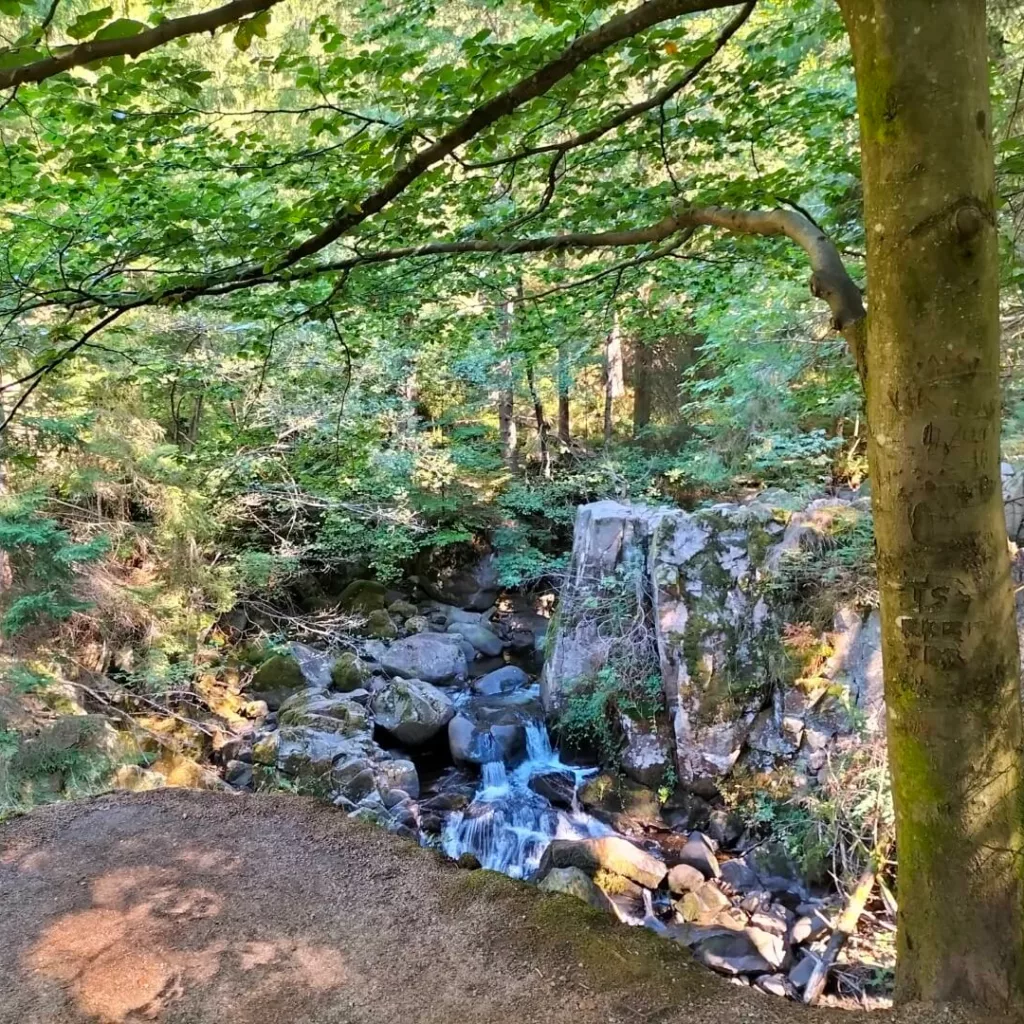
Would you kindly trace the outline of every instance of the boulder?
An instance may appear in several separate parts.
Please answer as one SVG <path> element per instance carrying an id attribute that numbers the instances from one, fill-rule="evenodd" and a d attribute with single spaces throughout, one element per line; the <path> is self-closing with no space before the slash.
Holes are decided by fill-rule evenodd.
<path id="1" fill-rule="evenodd" d="M 453 623 L 447 627 L 447 631 L 452 634 L 459 635 L 473 646 L 474 650 L 491 657 L 500 655 L 503 649 L 503 644 L 496 634 L 484 626 L 459 623 Z"/>
<path id="2" fill-rule="evenodd" d="M 264 701 L 270 710 L 277 710 L 285 700 L 296 692 L 306 690 L 308 685 L 297 660 L 290 655 L 277 654 L 262 663 L 254 674 L 248 688 L 250 699 Z"/>
<path id="3" fill-rule="evenodd" d="M 454 716 L 454 707 L 450 698 L 436 687 L 420 679 L 395 679 L 372 695 L 370 706 L 377 725 L 393 735 L 399 742 L 412 746 L 422 745 L 438 734 Z"/>
<path id="4" fill-rule="evenodd" d="M 432 633 L 420 633 L 398 641 L 389 647 L 381 659 L 382 665 L 387 672 L 404 678 L 417 679 L 433 684 L 443 683 L 455 679 L 464 679 L 467 674 L 466 660 L 456 638 Z"/>
<path id="5" fill-rule="evenodd" d="M 619 830 L 628 830 L 633 824 L 663 826 L 658 798 L 654 791 L 620 775 L 603 772 L 586 780 L 579 789 L 579 803 L 590 813 Z"/>
<path id="6" fill-rule="evenodd" d="M 611 835 L 581 840 L 554 840 L 544 852 L 537 873 L 542 878 L 551 868 L 564 867 L 576 867 L 593 876 L 599 869 L 620 876 L 647 888 L 654 889 L 658 887 L 669 872 L 663 861 L 619 836 Z"/>
<path id="7" fill-rule="evenodd" d="M 252 789 L 254 782 L 254 773 L 252 765 L 238 760 L 232 760 L 226 764 L 224 774 L 224 781 L 235 788 L 242 789 Z"/>
<path id="8" fill-rule="evenodd" d="M 374 611 L 385 609 L 387 602 L 387 588 L 378 582 L 369 580 L 354 580 L 346 586 L 340 595 L 338 601 L 339 605 L 345 610 L 356 614 L 367 615 Z"/>
<path id="9" fill-rule="evenodd" d="M 304 790 L 324 795 L 330 788 L 330 775 L 335 762 L 344 758 L 356 756 L 368 756 L 373 744 L 367 739 L 342 736 L 335 732 L 322 731 L 307 727 L 284 726 L 280 729 L 276 764 L 280 771 L 298 781 Z"/>
<path id="10" fill-rule="evenodd" d="M 760 885 L 756 872 L 741 858 L 726 861 L 720 865 L 720 879 L 738 893 L 743 893 L 758 889 Z"/>
<path id="11" fill-rule="evenodd" d="M 491 696 L 509 692 L 528 685 L 530 680 L 526 672 L 516 666 L 508 665 L 489 672 L 475 680 L 472 685 L 476 692 L 484 695 Z"/>
<path id="12" fill-rule="evenodd" d="M 387 798 L 394 793 L 402 793 L 406 798 L 417 799 L 420 792 L 420 784 L 417 770 L 413 762 L 407 759 L 397 758 L 393 759 L 383 759 L 375 764 L 377 784 L 387 804 Z M 402 800 L 395 798 L 388 806 L 392 806 Z"/>
<path id="13" fill-rule="evenodd" d="M 362 629 L 364 635 L 378 639 L 392 639 L 398 635 L 398 629 L 388 612 L 382 608 L 370 612 L 367 616 L 366 622 Z"/>
<path id="14" fill-rule="evenodd" d="M 598 910 L 611 910 L 609 900 L 588 874 L 575 866 L 565 868 L 555 868 L 549 871 L 538 885 L 544 891 L 568 894 L 577 898 Z"/>
<path id="15" fill-rule="evenodd" d="M 347 736 L 365 732 L 370 728 L 366 709 L 354 701 L 342 696 L 305 691 L 293 695 L 281 705 L 279 712 L 279 723 L 283 726 L 300 726 L 324 732 L 332 732 Z"/>
<path id="16" fill-rule="evenodd" d="M 370 676 L 370 670 L 358 656 L 351 652 L 343 652 L 334 663 L 331 669 L 331 682 L 335 689 L 344 692 L 353 691 L 363 688 Z"/>
<path id="17" fill-rule="evenodd" d="M 576 787 L 576 779 L 574 773 L 567 771 L 551 771 L 531 776 L 527 785 L 535 792 L 547 799 L 553 806 L 565 808 L 572 808 Z"/>
<path id="18" fill-rule="evenodd" d="M 680 864 L 691 866 L 697 870 L 707 879 L 720 877 L 721 872 L 717 859 L 710 843 L 701 832 L 692 832 L 685 845 L 678 851 L 677 858 Z"/>
<path id="19" fill-rule="evenodd" d="M 474 564 L 460 568 L 444 569 L 434 572 L 425 572 L 421 578 L 421 585 L 431 597 L 441 602 L 463 609 L 485 611 L 495 603 L 499 593 L 497 570 L 493 554 L 488 554 Z"/>
<path id="20" fill-rule="evenodd" d="M 404 625 L 407 632 L 415 634 L 426 631 L 429 627 L 429 623 L 426 617 L 421 615 L 414 615 L 406 619 Z"/>
<path id="21" fill-rule="evenodd" d="M 729 900 L 712 882 L 703 882 L 698 888 L 687 892 L 675 904 L 677 912 L 685 922 L 706 925 L 713 924 L 720 913 L 732 907 Z"/>
<path id="22" fill-rule="evenodd" d="M 449 745 L 453 761 L 459 765 L 480 765 L 499 760 L 507 763 L 515 759 L 525 748 L 525 732 L 523 724 L 517 721 L 510 721 L 506 723 L 481 721 L 475 721 L 466 715 L 458 712 L 448 724 Z"/>
<path id="23" fill-rule="evenodd" d="M 680 864 L 671 868 L 668 874 L 668 887 L 671 892 L 677 894 L 683 894 L 701 889 L 707 883 L 704 874 L 696 868 L 688 864 Z"/>
<path id="24" fill-rule="evenodd" d="M 720 973 L 732 976 L 771 973 L 773 969 L 771 964 L 763 957 L 747 932 L 737 932 L 727 929 L 721 929 L 718 934 L 711 935 L 701 940 L 693 947 L 695 957 L 707 966 Z"/>
<path id="25" fill-rule="evenodd" d="M 323 651 L 317 650 L 300 643 L 294 642 L 289 645 L 289 651 L 298 664 L 301 671 L 309 686 L 315 689 L 325 689 L 329 687 L 331 680 L 331 670 L 332 660 L 330 655 Z"/>
<path id="26" fill-rule="evenodd" d="M 387 609 L 392 616 L 399 619 L 406 620 L 420 614 L 417 606 L 403 599 L 399 599 L 392 602 Z"/>

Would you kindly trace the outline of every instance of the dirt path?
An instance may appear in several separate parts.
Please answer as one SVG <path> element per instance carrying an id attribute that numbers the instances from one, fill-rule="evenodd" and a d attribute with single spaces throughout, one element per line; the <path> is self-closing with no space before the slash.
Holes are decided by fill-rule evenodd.
<path id="1" fill-rule="evenodd" d="M 865 1023 L 868 1015 L 810 1011 L 726 982 L 693 965 L 683 950 L 642 930 L 628 928 L 568 897 L 550 895 L 487 872 L 463 872 L 434 854 L 370 826 L 355 824 L 328 807 L 290 797 L 237 796 L 171 790 L 54 806 L 0 827 L 0 1023 L 5 1024 L 154 1020 L 195 1024 L 359 1024 L 590 1022 L 720 1024 Z M 870 1015 L 872 1023 L 965 1022 L 971 1017 L 911 1010 Z"/>

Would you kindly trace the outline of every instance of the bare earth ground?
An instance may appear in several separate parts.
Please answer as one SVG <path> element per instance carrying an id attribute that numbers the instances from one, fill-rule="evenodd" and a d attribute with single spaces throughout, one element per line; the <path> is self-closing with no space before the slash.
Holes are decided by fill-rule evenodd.
<path id="1" fill-rule="evenodd" d="M 352 822 L 331 808 L 293 797 L 251 796 L 169 790 L 52 806 L 0 827 L 0 1024 L 160 1021 L 194 1024 L 351 1024 L 593 1022 L 719 1024 L 892 1024 L 959 1024 L 979 1018 L 921 1007 L 871 1014 L 813 1011 L 726 982 L 692 963 L 686 951 L 641 929 L 628 928 L 568 897 L 548 894 L 489 872 L 467 872 L 385 831 Z"/>

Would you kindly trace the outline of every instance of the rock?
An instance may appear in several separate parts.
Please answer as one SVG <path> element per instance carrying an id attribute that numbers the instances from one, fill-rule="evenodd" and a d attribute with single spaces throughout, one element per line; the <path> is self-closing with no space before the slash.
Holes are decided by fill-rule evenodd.
<path id="1" fill-rule="evenodd" d="M 254 741 L 252 755 L 254 764 L 269 766 L 276 765 L 280 738 L 278 730 L 261 735 Z"/>
<path id="2" fill-rule="evenodd" d="M 713 934 L 697 942 L 693 949 L 696 958 L 710 968 L 727 975 L 741 975 L 770 973 L 773 967 L 761 954 L 746 932 L 736 932 L 726 929 L 719 929 L 718 934 Z"/>
<path id="3" fill-rule="evenodd" d="M 512 720 L 506 723 L 482 721 L 478 722 L 461 713 L 455 715 L 448 724 L 448 735 L 451 754 L 456 764 L 467 765 L 482 765 L 492 761 L 501 760 L 508 763 L 521 753 L 525 745 L 525 733 L 523 723 Z"/>
<path id="4" fill-rule="evenodd" d="M 412 799 L 409 793 L 401 789 L 391 789 L 383 796 L 384 806 L 390 810 L 400 805 L 409 803 Z"/>
<path id="5" fill-rule="evenodd" d="M 427 630 L 429 625 L 427 618 L 421 615 L 414 615 L 405 620 L 404 626 L 407 631 L 414 634 L 423 632 Z"/>
<path id="6" fill-rule="evenodd" d="M 167 779 L 161 773 L 144 768 L 138 765 L 125 764 L 118 767 L 111 779 L 112 786 L 116 789 L 134 792 L 144 792 L 164 788 L 167 784 Z M 242 767 L 249 768 L 250 784 L 251 782 L 251 768 L 246 765 Z M 227 781 L 232 781 L 227 778 L 227 770 L 224 775 Z M 230 762 L 230 764 L 238 764 L 241 762 Z"/>
<path id="7" fill-rule="evenodd" d="M 676 894 L 691 892 L 701 889 L 706 883 L 704 874 L 696 868 L 688 864 L 679 864 L 670 869 L 668 876 L 668 886 L 670 891 Z"/>
<path id="8" fill-rule="evenodd" d="M 768 843 L 749 852 L 745 858 L 750 866 L 756 871 L 762 887 L 776 897 L 786 896 L 798 902 L 807 898 L 807 890 L 799 870 L 786 850 L 780 843 Z"/>
<path id="9" fill-rule="evenodd" d="M 343 692 L 361 689 L 370 677 L 370 670 L 358 656 L 351 652 L 344 652 L 337 658 L 331 669 L 331 681 L 334 688 Z"/>
<path id="10" fill-rule="evenodd" d="M 467 666 L 479 657 L 479 653 L 475 647 L 468 641 L 462 638 L 461 634 L 457 634 L 460 648 L 464 656 Z"/>
<path id="11" fill-rule="evenodd" d="M 744 834 L 745 828 L 745 823 L 742 817 L 738 812 L 721 809 L 714 809 L 709 812 L 707 823 L 703 830 L 710 839 L 717 843 L 720 849 L 733 850 Z"/>
<path id="12" fill-rule="evenodd" d="M 620 754 L 620 763 L 625 774 L 640 784 L 655 790 L 662 785 L 668 773 L 674 770 L 674 759 L 670 738 L 661 730 L 636 721 L 631 716 L 623 714 L 619 717 L 624 740 L 624 747 Z"/>
<path id="13" fill-rule="evenodd" d="M 711 925 L 722 911 L 731 908 L 730 900 L 711 882 L 704 882 L 699 888 L 687 892 L 675 905 L 677 911 L 684 921 L 696 924 Z"/>
<path id="14" fill-rule="evenodd" d="M 431 573 L 423 573 L 420 584 L 429 595 L 439 601 L 464 609 L 484 611 L 494 605 L 499 593 L 499 588 L 494 556 L 489 554 L 471 566 L 455 569 L 444 569 Z"/>
<path id="15" fill-rule="evenodd" d="M 781 974 L 772 974 L 770 975 L 761 975 L 754 980 L 754 987 L 770 995 L 786 998 L 794 998 L 795 994 L 794 988 L 785 975 Z"/>
<path id="16" fill-rule="evenodd" d="M 710 843 L 701 832 L 693 832 L 677 855 L 678 863 L 691 866 L 701 872 L 705 879 L 718 878 L 721 873 L 718 862 Z"/>
<path id="17" fill-rule="evenodd" d="M 611 909 L 608 898 L 585 872 L 575 866 L 565 868 L 555 868 L 549 871 L 538 885 L 543 891 L 562 893 L 574 896 L 596 909 L 607 911 Z"/>
<path id="18" fill-rule="evenodd" d="M 325 732 L 334 732 L 345 736 L 368 731 L 370 725 L 366 710 L 363 706 L 343 696 L 304 691 L 291 696 L 280 706 L 279 721 L 282 726 L 301 726 Z"/>
<path id="19" fill-rule="evenodd" d="M 296 659 L 290 655 L 276 654 L 263 663 L 255 672 L 248 688 L 250 699 L 264 701 L 270 710 L 275 710 L 296 691 L 307 690 L 307 682 Z"/>
<path id="20" fill-rule="evenodd" d="M 477 625 L 481 624 L 482 614 L 480 611 L 471 611 L 452 606 L 443 605 L 438 609 L 444 613 L 446 624 L 468 624 Z"/>
<path id="21" fill-rule="evenodd" d="M 459 623 L 455 623 L 447 626 L 447 631 L 452 634 L 460 635 L 478 651 L 483 654 L 492 657 L 501 654 L 504 646 L 495 633 L 483 626 Z"/>
<path id="22" fill-rule="evenodd" d="M 476 855 L 470 852 L 464 852 L 457 858 L 456 863 L 459 868 L 466 870 L 479 870 L 482 866 Z"/>
<path id="23" fill-rule="evenodd" d="M 375 581 L 367 580 L 353 580 L 341 593 L 338 600 L 339 605 L 347 611 L 363 615 L 368 615 L 374 611 L 385 609 L 387 590 L 383 585 Z"/>
<path id="24" fill-rule="evenodd" d="M 494 695 L 508 692 L 529 684 L 529 677 L 526 672 L 516 666 L 509 665 L 487 673 L 473 682 L 473 688 L 476 692 L 486 695 Z"/>
<path id="25" fill-rule="evenodd" d="M 627 878 L 607 870 L 599 869 L 594 875 L 594 882 L 621 920 L 637 924 L 643 923 L 647 916 L 646 898 L 649 894 L 646 888 Z"/>
<path id="26" fill-rule="evenodd" d="M 769 962 L 774 969 L 781 968 L 786 958 L 787 948 L 784 936 L 766 931 L 752 924 L 743 933 L 748 937 L 762 957 Z"/>
<path id="27" fill-rule="evenodd" d="M 418 608 L 413 604 L 403 599 L 399 599 L 392 602 L 387 609 L 392 616 L 405 620 L 417 616 L 419 613 Z"/>
<path id="28" fill-rule="evenodd" d="M 445 727 L 454 716 L 454 706 L 450 698 L 436 687 L 419 679 L 395 679 L 372 696 L 370 704 L 377 725 L 393 735 L 399 742 L 413 746 L 419 746 L 429 741 Z"/>
<path id="29" fill-rule="evenodd" d="M 835 731 L 835 725 L 841 726 L 841 731 L 850 732 L 859 726 L 869 733 L 881 733 L 885 727 L 885 711 L 880 616 L 877 609 L 864 613 L 859 608 L 847 606 L 839 609 L 834 617 L 832 643 L 833 652 L 821 672 L 821 676 L 848 693 L 850 702 L 859 710 L 858 722 L 851 720 L 842 705 L 833 706 L 838 714 L 838 721 L 823 723 L 825 732 Z M 819 727 L 817 714 L 811 713 L 806 718 L 807 727 Z"/>
<path id="30" fill-rule="evenodd" d="M 537 874 L 542 877 L 553 867 L 578 867 L 591 876 L 600 869 L 621 876 L 647 888 L 657 889 L 669 871 L 663 861 L 619 836 L 604 836 L 582 840 L 554 840 L 544 852 Z"/>
<path id="31" fill-rule="evenodd" d="M 509 643 L 512 650 L 518 652 L 523 653 L 535 650 L 537 638 L 535 634 L 532 630 L 524 629 L 518 629 L 510 631 L 509 638 Z"/>
<path id="32" fill-rule="evenodd" d="M 789 933 L 790 925 L 794 915 L 783 906 L 775 904 L 768 908 L 751 913 L 750 921 L 751 925 L 773 935 L 780 936 L 785 936 Z"/>
<path id="33" fill-rule="evenodd" d="M 443 683 L 453 679 L 464 679 L 467 674 L 466 660 L 455 639 L 431 633 L 420 633 L 398 641 L 389 647 L 382 657 L 381 662 L 385 670 L 397 676 L 422 680 L 431 684 Z"/>
<path id="34" fill-rule="evenodd" d="M 631 824 L 662 825 L 661 809 L 655 792 L 625 777 L 607 772 L 603 772 L 586 780 L 580 788 L 579 795 L 580 804 L 593 815 L 617 828 L 628 829 Z"/>
<path id="35" fill-rule="evenodd" d="M 289 645 L 289 651 L 298 664 L 303 676 L 310 687 L 322 690 L 329 687 L 331 680 L 331 657 L 326 652 L 317 650 L 300 643 L 294 642 Z"/>
<path id="36" fill-rule="evenodd" d="M 224 778 L 225 782 L 236 788 L 243 789 L 253 789 L 254 774 L 252 765 L 236 760 L 232 760 L 225 765 Z"/>
<path id="37" fill-rule="evenodd" d="M 816 940 L 831 931 L 831 924 L 827 917 L 818 909 L 813 909 L 810 914 L 799 917 L 793 924 L 789 936 L 789 941 L 795 945 L 800 945 L 806 942 Z"/>
<path id="38" fill-rule="evenodd" d="M 799 991 L 802 991 L 809 981 L 814 969 L 821 958 L 810 952 L 806 952 L 789 971 L 788 979 L 792 986 Z"/>
<path id="39" fill-rule="evenodd" d="M 528 782 L 529 788 L 543 797 L 556 807 L 571 808 L 576 788 L 576 779 L 572 772 L 565 771 L 552 771 L 532 776 Z"/>
<path id="40" fill-rule="evenodd" d="M 329 784 L 333 792 L 353 802 L 358 802 L 377 791 L 377 778 L 372 760 L 366 757 L 355 756 L 343 759 L 333 766 L 330 773 Z"/>
<path id="41" fill-rule="evenodd" d="M 720 879 L 737 892 L 744 893 L 759 888 L 760 883 L 756 873 L 741 857 L 723 862 L 720 866 Z"/>
<path id="42" fill-rule="evenodd" d="M 384 759 L 376 763 L 375 770 L 378 787 L 385 796 L 385 802 L 388 807 L 386 797 L 396 792 L 404 794 L 406 798 L 417 799 L 420 792 L 420 786 L 418 774 L 415 764 L 409 759 L 394 758 L 396 759 Z"/>
<path id="43" fill-rule="evenodd" d="M 388 612 L 382 608 L 370 612 L 367 617 L 366 623 L 362 630 L 363 634 L 370 637 L 380 639 L 392 639 L 398 635 L 398 629 Z"/>
<path id="44" fill-rule="evenodd" d="M 307 727 L 283 726 L 279 731 L 277 762 L 278 769 L 303 783 L 305 789 L 316 794 L 330 788 L 329 779 L 334 762 L 342 758 L 368 754 L 372 744 L 367 738 L 357 739 Z"/>

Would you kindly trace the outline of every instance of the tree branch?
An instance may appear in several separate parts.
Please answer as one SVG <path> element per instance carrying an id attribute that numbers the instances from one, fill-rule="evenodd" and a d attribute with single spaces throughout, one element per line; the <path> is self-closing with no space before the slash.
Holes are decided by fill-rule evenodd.
<path id="1" fill-rule="evenodd" d="M 623 109 L 605 121 L 567 140 L 527 148 L 508 156 L 475 163 L 466 163 L 466 169 L 487 169 L 549 152 L 565 153 L 593 142 L 630 120 L 652 109 L 663 106 L 670 99 L 689 85 L 714 58 L 744 23 L 748 20 L 756 5 L 756 0 L 748 0 L 738 14 L 724 27 L 714 43 L 711 51 L 692 65 L 685 73 L 646 99 Z"/>
<path id="2" fill-rule="evenodd" d="M 281 0 L 233 0 L 224 6 L 199 14 L 165 20 L 156 26 L 133 35 L 110 39 L 96 39 L 78 44 L 54 56 L 18 67 L 0 71 L 0 88 L 16 87 L 22 84 L 41 82 L 71 68 L 118 56 L 134 57 L 181 37 L 212 31 L 242 18 L 271 8 Z"/>

